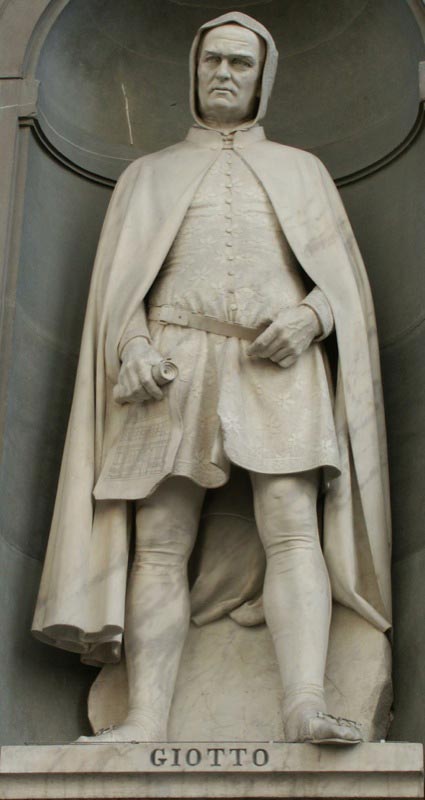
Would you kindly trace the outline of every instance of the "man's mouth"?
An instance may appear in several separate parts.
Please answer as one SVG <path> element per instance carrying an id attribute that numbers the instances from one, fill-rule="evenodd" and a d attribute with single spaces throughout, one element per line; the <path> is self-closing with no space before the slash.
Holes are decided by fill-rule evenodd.
<path id="1" fill-rule="evenodd" d="M 228 87 L 216 86 L 214 87 L 212 87 L 211 92 L 217 91 L 218 92 L 225 92 L 227 93 L 234 94 L 234 90 Z"/>

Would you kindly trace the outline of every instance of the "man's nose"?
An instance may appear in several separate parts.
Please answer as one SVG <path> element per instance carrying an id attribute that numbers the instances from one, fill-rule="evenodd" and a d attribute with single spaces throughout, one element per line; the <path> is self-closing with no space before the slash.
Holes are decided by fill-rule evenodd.
<path id="1" fill-rule="evenodd" d="M 216 72 L 216 77 L 220 80 L 227 80 L 231 78 L 231 75 L 228 63 L 226 60 L 222 60 L 218 66 Z"/>

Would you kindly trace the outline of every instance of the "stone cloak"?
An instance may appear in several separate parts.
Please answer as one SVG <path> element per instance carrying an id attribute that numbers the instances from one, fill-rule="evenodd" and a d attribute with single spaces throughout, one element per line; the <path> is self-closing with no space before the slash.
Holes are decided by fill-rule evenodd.
<path id="1" fill-rule="evenodd" d="M 99 663 L 119 660 L 123 628 L 131 520 L 130 506 L 124 501 L 94 501 L 92 491 L 107 453 L 123 422 L 127 407 L 115 404 L 111 396 L 120 368 L 118 345 L 127 323 L 155 280 L 198 186 L 220 153 L 222 138 L 220 132 L 193 127 L 185 141 L 135 161 L 122 175 L 112 197 L 103 228 L 90 290 L 75 389 L 54 514 L 33 627 L 34 635 L 51 644 L 80 653 L 86 662 Z M 390 584 L 390 518 L 385 430 L 376 325 L 366 272 L 337 190 L 319 159 L 309 153 L 267 141 L 259 125 L 235 133 L 235 148 L 263 184 L 290 245 L 304 271 L 328 298 L 334 315 L 338 352 L 335 417 L 343 474 L 331 483 L 324 500 L 323 547 L 335 600 L 351 608 L 381 630 L 389 629 L 391 617 Z M 235 608 L 247 598 L 235 596 Z M 181 433 L 175 430 L 174 448 Z"/>

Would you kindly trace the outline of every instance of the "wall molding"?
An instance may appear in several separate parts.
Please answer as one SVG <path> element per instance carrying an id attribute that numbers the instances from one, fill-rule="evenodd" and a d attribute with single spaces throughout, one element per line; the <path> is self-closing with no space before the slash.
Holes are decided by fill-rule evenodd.
<path id="1" fill-rule="evenodd" d="M 402 155 L 413 145 L 425 128 L 425 102 L 420 102 L 418 113 L 412 128 L 404 139 L 394 148 L 381 158 L 358 170 L 348 174 L 334 177 L 336 185 L 342 187 L 360 181 L 385 168 Z M 21 126 L 30 125 L 33 133 L 39 143 L 48 154 L 65 168 L 92 182 L 113 188 L 117 182 L 103 175 L 95 173 L 85 169 L 60 152 L 51 142 L 36 118 L 21 120 Z"/>

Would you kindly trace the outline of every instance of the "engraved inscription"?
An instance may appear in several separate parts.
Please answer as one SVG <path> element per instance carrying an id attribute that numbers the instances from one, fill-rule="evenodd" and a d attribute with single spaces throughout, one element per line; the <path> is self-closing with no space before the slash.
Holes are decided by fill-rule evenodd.
<path id="1" fill-rule="evenodd" d="M 269 762 L 269 751 L 263 747 L 248 748 L 244 747 L 219 747 L 211 746 L 203 750 L 193 746 L 188 748 L 182 747 L 158 747 L 151 750 L 150 755 L 150 762 L 154 767 L 163 768 L 178 768 L 182 769 L 191 768 L 241 768 L 252 767 L 261 768 L 267 766 Z"/>

